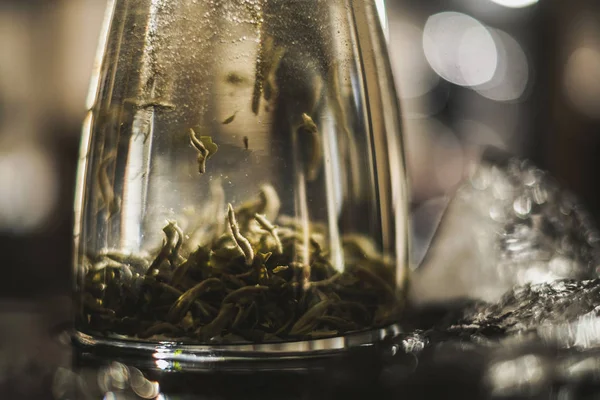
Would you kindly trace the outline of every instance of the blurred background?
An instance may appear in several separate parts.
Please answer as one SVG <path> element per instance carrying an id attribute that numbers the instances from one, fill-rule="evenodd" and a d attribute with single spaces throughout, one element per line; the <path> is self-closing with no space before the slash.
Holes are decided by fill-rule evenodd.
<path id="1" fill-rule="evenodd" d="M 428 235 L 427 230 L 444 196 L 450 196 L 477 159 L 483 147 L 491 145 L 531 159 L 580 196 L 597 220 L 600 216 L 600 190 L 596 187 L 595 174 L 600 162 L 600 78 L 600 1 L 590 0 L 386 0 L 391 56 L 404 115 L 406 148 L 412 191 L 413 230 L 417 240 Z M 70 283 L 73 192 L 81 123 L 85 110 L 85 100 L 106 0 L 0 0 L 0 264 L 0 296 L 14 298 L 68 296 Z"/>

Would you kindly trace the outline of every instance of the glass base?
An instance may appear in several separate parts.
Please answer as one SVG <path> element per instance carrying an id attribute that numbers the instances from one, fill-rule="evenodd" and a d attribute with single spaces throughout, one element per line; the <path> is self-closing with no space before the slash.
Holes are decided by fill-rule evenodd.
<path id="1" fill-rule="evenodd" d="M 125 360 L 147 368 L 171 371 L 258 370 L 302 369 L 310 367 L 311 362 L 341 356 L 352 350 L 366 350 L 400 334 L 401 330 L 397 323 L 384 328 L 351 334 L 345 336 L 307 341 L 258 344 L 223 344 L 205 345 L 185 344 L 175 341 L 163 341 L 154 343 L 94 336 L 76 331 L 73 336 L 73 344 L 80 353 L 95 357 L 104 357 Z"/>

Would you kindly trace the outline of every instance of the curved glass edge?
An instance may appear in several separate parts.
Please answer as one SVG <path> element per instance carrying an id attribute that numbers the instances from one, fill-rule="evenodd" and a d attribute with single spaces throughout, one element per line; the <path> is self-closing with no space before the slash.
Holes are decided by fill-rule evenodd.
<path id="1" fill-rule="evenodd" d="M 305 360 L 336 355 L 353 348 L 374 346 L 378 343 L 402 333 L 399 324 L 394 324 L 384 328 L 338 337 L 305 341 L 259 344 L 210 344 L 206 345 L 186 344 L 175 341 L 163 341 L 154 343 L 131 340 L 93 336 L 77 331 L 72 334 L 73 344 L 81 349 L 85 350 L 116 354 L 126 357 L 145 358 L 161 370 L 172 370 L 211 369 L 218 365 L 223 365 L 250 362 L 254 364 L 262 362 Z"/>

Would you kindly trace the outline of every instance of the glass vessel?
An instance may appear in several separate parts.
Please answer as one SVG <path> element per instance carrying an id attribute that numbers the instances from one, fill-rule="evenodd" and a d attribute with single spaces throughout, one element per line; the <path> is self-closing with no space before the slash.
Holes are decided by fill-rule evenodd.
<path id="1" fill-rule="evenodd" d="M 375 341 L 395 330 L 406 290 L 407 256 L 407 201 L 400 119 L 379 11 L 375 0 L 112 0 L 109 5 L 90 92 L 89 111 L 84 124 L 75 211 L 75 248 L 76 340 L 89 346 L 98 344 L 136 349 L 177 348 L 193 352 L 300 353 L 337 350 Z"/>

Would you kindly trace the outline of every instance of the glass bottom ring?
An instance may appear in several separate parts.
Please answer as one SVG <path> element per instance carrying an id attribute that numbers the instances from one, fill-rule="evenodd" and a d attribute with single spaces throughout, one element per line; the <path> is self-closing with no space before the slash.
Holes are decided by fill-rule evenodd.
<path id="1" fill-rule="evenodd" d="M 344 336 L 304 341 L 257 344 L 185 344 L 175 341 L 146 342 L 116 338 L 95 336 L 76 331 L 72 336 L 74 346 L 78 352 L 120 360 L 135 360 L 135 364 L 143 364 L 147 367 L 168 371 L 199 371 L 241 369 L 263 370 L 276 369 L 290 367 L 295 369 L 311 360 L 335 357 L 357 348 L 369 348 L 389 338 L 397 336 L 402 331 L 397 323 L 383 328 L 349 334 Z M 295 366 L 295 362 L 301 363 Z"/>

